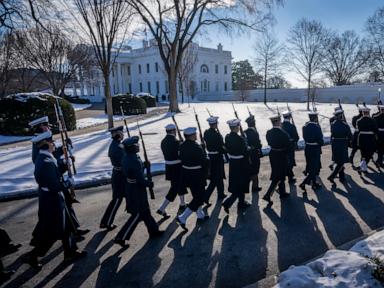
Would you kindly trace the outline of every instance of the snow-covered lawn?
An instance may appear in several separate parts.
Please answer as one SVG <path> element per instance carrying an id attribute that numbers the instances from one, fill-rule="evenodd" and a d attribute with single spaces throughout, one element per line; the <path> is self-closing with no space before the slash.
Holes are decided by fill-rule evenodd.
<path id="1" fill-rule="evenodd" d="M 278 284 L 274 288 L 305 288 L 309 287 L 314 288 L 329 287 L 367 288 L 378 287 L 382 287 L 379 281 L 373 277 L 372 273 L 377 266 L 369 258 L 375 257 L 384 262 L 384 230 L 376 233 L 364 240 L 357 242 L 349 251 L 339 250 L 330 250 L 322 257 L 305 265 L 299 266 L 293 266 L 279 276 Z"/>
<path id="2" fill-rule="evenodd" d="M 23 141 L 31 139 L 31 136 L 8 136 L 0 135 L 0 145 L 4 145 L 9 143 L 13 143 L 21 141 Z"/>
<path id="3" fill-rule="evenodd" d="M 92 106 L 92 104 L 79 104 L 71 103 L 71 104 L 75 111 L 79 111 L 84 110 Z"/>
<path id="4" fill-rule="evenodd" d="M 110 140 L 110 134 L 104 130 L 72 137 L 75 148 L 77 174 L 76 179 L 77 183 L 110 177 L 111 165 L 107 153 Z M 0 195 L 35 188 L 36 186 L 33 176 L 33 165 L 31 161 L 31 146 L 4 149 L 0 149 Z M 196 126 L 193 108 L 197 111 L 203 131 L 208 127 L 206 120 L 208 116 L 207 107 L 212 114 L 220 116 L 219 128 L 223 135 L 228 134 L 227 120 L 234 118 L 231 102 L 207 102 L 205 103 L 193 103 L 189 109 L 187 104 L 181 106 L 182 112 L 175 116 L 181 129 L 191 126 Z M 165 135 L 164 126 L 172 121 L 169 114 L 156 115 L 140 122 L 142 133 L 155 133 L 155 135 L 145 135 L 146 146 L 149 158 L 153 166 L 153 170 L 163 170 L 163 156 L 160 149 L 160 142 Z M 248 117 L 247 105 L 256 118 L 256 124 L 264 147 L 267 147 L 265 138 L 266 132 L 271 126 L 269 118 L 273 113 L 260 103 L 235 103 L 235 107 L 241 119 Z M 308 119 L 305 103 L 293 103 L 289 105 L 294 114 L 294 119 L 301 135 L 301 128 Z M 320 114 L 327 116 L 332 115 L 335 104 L 318 104 L 317 107 Z M 355 105 L 344 105 L 348 122 L 357 112 Z M 320 122 L 325 136 L 329 136 L 330 127 L 328 119 L 320 117 Z M 136 124 L 130 124 L 131 135 L 137 135 L 137 129 Z M 286 103 L 279 103 L 280 112 L 286 109 Z M 271 108 L 275 109 L 277 104 L 272 104 Z M 247 126 L 243 123 L 243 127 Z"/>

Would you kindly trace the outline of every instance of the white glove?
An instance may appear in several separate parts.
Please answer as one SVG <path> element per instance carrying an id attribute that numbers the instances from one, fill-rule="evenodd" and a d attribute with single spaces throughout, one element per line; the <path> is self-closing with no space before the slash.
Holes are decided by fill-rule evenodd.
<path id="1" fill-rule="evenodd" d="M 68 163 L 67 161 L 64 157 L 63 160 L 64 165 L 67 165 L 72 166 L 73 164 L 72 160 L 69 156 L 68 159 Z"/>
<path id="2" fill-rule="evenodd" d="M 66 177 L 68 178 L 64 181 L 71 187 L 75 186 L 75 181 L 73 177 Z"/>

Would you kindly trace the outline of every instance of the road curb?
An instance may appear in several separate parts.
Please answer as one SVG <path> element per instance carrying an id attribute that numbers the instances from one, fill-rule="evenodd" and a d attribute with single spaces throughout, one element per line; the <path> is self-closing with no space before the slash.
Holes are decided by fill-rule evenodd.
<path id="1" fill-rule="evenodd" d="M 271 275 L 252 284 L 248 285 L 242 288 L 257 288 L 261 287 L 265 288 L 275 286 L 277 283 L 279 275 L 283 272 L 288 270 L 289 268 L 277 274 Z M 379 228 L 378 228 L 371 231 L 361 236 L 336 247 L 333 249 L 344 250 L 348 250 L 352 248 L 356 243 L 369 237 L 374 234 L 384 230 L 384 226 Z M 318 259 L 324 256 L 326 252 L 327 252 L 332 249 L 328 249 L 327 251 L 323 253 L 318 256 L 306 261 L 301 264 L 297 265 L 294 266 L 298 267 L 297 266 L 305 265 Z"/>
<path id="2" fill-rule="evenodd" d="M 0 202 L 4 202 L 11 201 L 36 197 L 38 194 L 38 190 L 35 188 L 31 188 L 33 189 L 28 189 L 19 191 L 14 193 L 9 193 L 10 195 L 4 194 L 6 195 L 0 195 Z M 105 178 L 101 179 L 88 181 L 85 181 L 81 183 L 75 185 L 75 189 L 77 190 L 81 190 L 110 184 L 111 182 L 111 178 Z M 157 170 L 151 173 L 152 176 L 157 176 L 165 174 L 165 170 Z"/>

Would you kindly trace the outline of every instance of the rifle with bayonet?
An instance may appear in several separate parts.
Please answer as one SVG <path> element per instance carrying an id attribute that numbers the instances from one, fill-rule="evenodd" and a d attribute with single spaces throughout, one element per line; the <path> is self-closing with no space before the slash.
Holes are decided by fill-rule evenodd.
<path id="1" fill-rule="evenodd" d="M 140 129 L 140 126 L 138 120 L 137 121 L 137 126 L 143 149 L 143 151 L 145 163 L 146 172 L 148 181 L 152 181 L 151 168 L 151 164 L 149 161 L 146 149 L 144 140 L 143 135 Z M 153 187 L 149 187 L 150 198 L 153 199 L 155 199 L 154 190 L 153 192 Z"/>
<path id="2" fill-rule="evenodd" d="M 204 138 L 202 132 L 198 116 L 194 107 L 194 112 L 196 121 L 198 126 L 199 134 L 201 145 L 203 149 L 204 153 L 206 153 L 206 146 Z"/>
<path id="3" fill-rule="evenodd" d="M 184 140 L 181 133 L 175 118 L 175 114 L 171 114 L 173 115 L 171 116 L 174 123 L 175 124 L 177 133 L 179 138 L 179 141 L 184 141 Z"/>
<path id="4" fill-rule="evenodd" d="M 240 129 L 240 133 L 243 138 L 246 139 L 246 136 L 244 132 L 241 124 L 239 124 Z M 233 103 L 232 102 L 232 106 L 234 111 L 235 116 L 239 121 L 240 119 L 236 110 Z"/>
<path id="5" fill-rule="evenodd" d="M 295 122 L 293 116 L 293 114 L 288 104 L 289 103 L 286 103 L 288 111 L 291 113 L 291 122 L 295 127 Z"/>
<path id="6" fill-rule="evenodd" d="M 248 105 L 246 106 L 250 117 L 254 116 L 253 115 L 250 110 Z"/>
<path id="7" fill-rule="evenodd" d="M 124 113 L 122 106 L 120 104 L 121 115 L 122 115 L 125 127 L 126 128 L 127 136 L 130 137 L 130 133 L 126 119 Z"/>
<path id="8" fill-rule="evenodd" d="M 65 164 L 67 168 L 68 177 L 69 179 L 73 179 L 73 175 L 76 171 L 72 162 L 72 166 L 71 163 L 71 155 L 69 154 L 69 150 L 67 144 L 70 141 L 66 132 L 66 128 L 64 119 L 63 115 L 58 98 L 56 98 L 56 104 L 54 104 L 54 107 L 61 139 L 62 143 L 63 157 L 64 155 Z M 79 203 L 79 202 L 76 198 L 75 191 L 73 185 L 70 185 L 69 189 L 70 193 L 70 196 L 72 203 Z M 72 174 L 72 168 L 74 172 Z"/>

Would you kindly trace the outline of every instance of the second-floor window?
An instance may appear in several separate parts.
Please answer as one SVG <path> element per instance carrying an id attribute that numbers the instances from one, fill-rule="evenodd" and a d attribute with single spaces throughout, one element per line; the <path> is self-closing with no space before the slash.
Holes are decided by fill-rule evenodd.
<path id="1" fill-rule="evenodd" d="M 139 74 L 141 74 L 141 64 L 139 64 L 138 67 Z"/>
<path id="2" fill-rule="evenodd" d="M 147 73 L 150 73 L 150 65 L 148 62 L 146 65 L 147 69 Z"/>
<path id="3" fill-rule="evenodd" d="M 155 66 L 155 71 L 158 72 L 158 63 L 156 61 Z"/>

